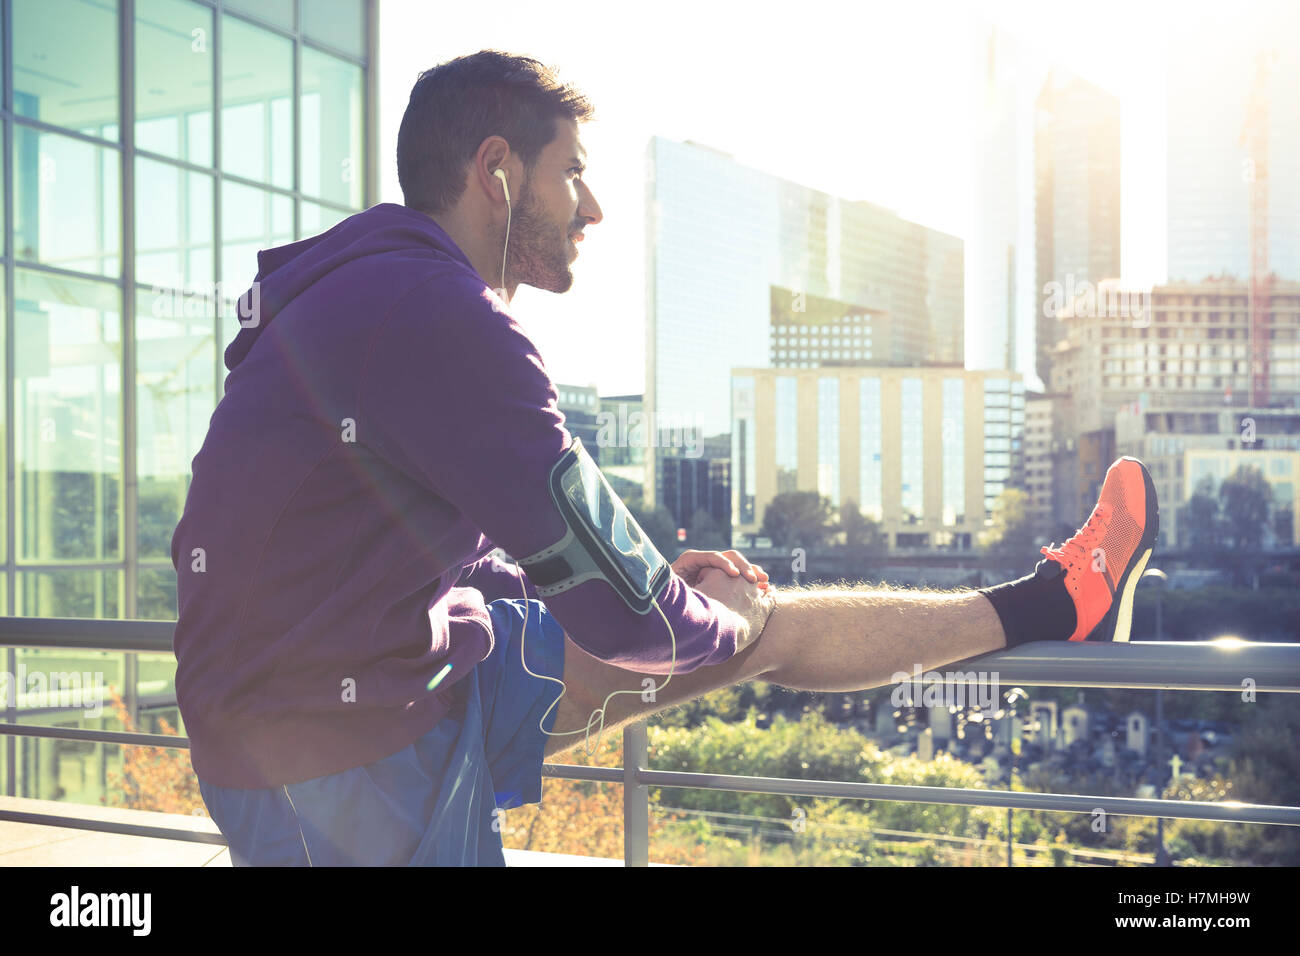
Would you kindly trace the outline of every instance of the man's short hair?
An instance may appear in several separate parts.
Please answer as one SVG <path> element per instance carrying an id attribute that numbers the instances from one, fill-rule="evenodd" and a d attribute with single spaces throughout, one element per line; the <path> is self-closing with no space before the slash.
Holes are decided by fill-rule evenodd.
<path id="1" fill-rule="evenodd" d="M 525 182 L 530 178 L 544 148 L 555 139 L 558 119 L 584 122 L 593 116 L 593 107 L 581 92 L 558 81 L 553 70 L 533 59 L 492 50 L 485 50 L 445 62 L 421 73 L 414 86 L 398 133 L 397 154 L 398 176 L 406 206 L 435 215 L 451 209 L 464 193 L 466 169 L 484 138 L 501 135 L 525 164 Z"/>

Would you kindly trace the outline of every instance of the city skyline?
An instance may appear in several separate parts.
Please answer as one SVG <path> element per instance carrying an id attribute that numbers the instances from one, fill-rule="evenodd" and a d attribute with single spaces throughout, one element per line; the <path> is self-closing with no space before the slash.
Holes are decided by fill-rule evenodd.
<path id="1" fill-rule="evenodd" d="M 770 31 L 760 17 L 738 21 L 711 9 L 690 9 L 692 32 L 683 36 L 670 9 L 645 22 L 644 48 L 672 55 L 668 62 L 691 64 L 688 69 L 662 70 L 663 59 L 584 41 L 607 24 L 603 11 L 586 12 L 577 31 L 568 20 L 558 29 L 512 6 L 489 26 L 468 14 L 386 1 L 380 19 L 380 200 L 401 202 L 390 157 L 410 84 L 421 69 L 486 46 L 521 52 L 552 64 L 594 99 L 598 118 L 581 133 L 590 155 L 588 179 L 606 215 L 584 245 L 573 290 L 562 297 L 524 287 L 516 300 L 518 313 L 538 343 L 554 379 L 595 384 L 603 392 L 638 392 L 646 388 L 640 357 L 608 353 L 608 339 L 644 342 L 643 212 L 644 150 L 651 135 L 702 142 L 768 173 L 851 201 L 864 200 L 887 207 L 902 217 L 968 240 L 973 212 L 973 130 L 966 82 L 988 25 L 1000 25 L 1025 46 L 1029 87 L 1038 86 L 1048 67 L 1058 64 L 1120 97 L 1123 116 L 1123 277 L 1127 284 L 1149 286 L 1164 280 L 1164 61 L 1168 13 L 1174 10 L 1212 35 L 1218 14 L 1210 4 L 1133 6 L 1109 3 L 1052 5 L 986 2 L 970 7 L 934 2 L 900 10 L 843 11 L 812 4 L 799 20 Z M 844 124 L 844 95 L 822 95 L 853 83 L 885 94 L 854 99 L 856 124 Z M 1252 17 L 1295 17 L 1276 4 L 1256 3 L 1245 11 Z M 882 132 L 910 149 L 880 146 Z M 968 343 L 984 330 L 969 318 Z"/>

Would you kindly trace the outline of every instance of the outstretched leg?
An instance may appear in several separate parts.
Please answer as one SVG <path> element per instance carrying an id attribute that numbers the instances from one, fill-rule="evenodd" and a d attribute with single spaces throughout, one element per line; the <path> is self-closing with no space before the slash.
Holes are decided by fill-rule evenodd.
<path id="1" fill-rule="evenodd" d="M 1045 547 L 1034 573 L 994 588 L 956 591 L 882 590 L 867 587 L 835 589 L 783 589 L 776 591 L 776 607 L 757 641 L 728 661 L 671 679 L 651 700 L 623 693 L 611 701 L 603 724 L 608 730 L 725 686 L 759 678 L 794 689 L 833 692 L 863 690 L 886 685 L 894 674 L 925 670 L 1034 640 L 1078 640 L 1129 641 L 1134 591 L 1154 547 L 1159 527 L 1158 504 L 1151 476 L 1139 460 L 1125 456 L 1108 468 L 1098 501 L 1087 521 L 1061 548 Z M 640 688 L 643 676 L 597 661 L 567 639 L 564 679 L 569 689 L 557 708 L 556 732 L 583 728 L 611 690 Z M 578 735 L 550 738 L 547 754 L 562 752 L 583 740 Z"/>
<path id="2" fill-rule="evenodd" d="M 911 672 L 915 665 L 925 670 L 1004 648 L 1006 641 L 999 617 L 989 599 L 977 591 L 884 590 L 867 585 L 840 589 L 776 589 L 777 604 L 759 640 L 726 662 L 675 676 L 648 702 L 639 694 L 621 694 L 610 700 L 604 723 L 604 733 L 717 689 L 757 678 L 793 689 L 832 692 L 863 690 L 885 685 L 896 672 Z M 663 675 L 643 675 L 606 664 L 585 653 L 566 637 L 564 678 L 568 691 L 559 703 L 553 732 L 580 730 L 612 690 L 640 690 L 643 677 L 650 677 L 656 687 L 664 683 Z M 585 742 L 580 735 L 548 738 L 547 755 L 559 753 Z"/>

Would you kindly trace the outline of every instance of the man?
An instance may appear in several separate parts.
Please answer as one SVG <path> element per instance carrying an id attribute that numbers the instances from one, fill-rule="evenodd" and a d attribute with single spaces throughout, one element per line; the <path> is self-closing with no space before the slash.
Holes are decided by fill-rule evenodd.
<path id="1" fill-rule="evenodd" d="M 638 531 L 556 409 L 555 387 L 508 305 L 519 283 L 564 293 L 584 230 L 603 218 L 588 186 L 578 126 L 592 115 L 590 104 L 534 60 L 485 51 L 437 66 L 417 80 L 398 135 L 398 171 L 406 205 L 379 204 L 312 238 L 263 252 L 243 327 L 225 353 L 228 374 L 171 546 L 178 573 L 177 692 L 205 802 L 241 864 L 503 864 L 498 811 L 540 799 L 540 761 L 604 731 L 726 685 L 758 677 L 800 690 L 848 691 L 883 685 L 896 672 L 926 669 L 1031 640 L 1128 640 L 1134 586 L 1156 539 L 1156 500 L 1146 469 L 1131 458 L 1113 464 L 1089 522 L 1060 549 L 1047 549 L 1034 574 L 998 587 L 962 593 L 777 589 L 737 552 L 685 552 L 670 567 Z M 519 562 L 511 567 L 490 555 L 499 547 Z"/>

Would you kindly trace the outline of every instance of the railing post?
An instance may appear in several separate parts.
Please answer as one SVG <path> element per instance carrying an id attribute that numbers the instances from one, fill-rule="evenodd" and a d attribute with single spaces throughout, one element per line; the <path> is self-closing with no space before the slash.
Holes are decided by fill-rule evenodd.
<path id="1" fill-rule="evenodd" d="M 624 846 L 625 866 L 648 867 L 649 819 L 648 788 L 637 780 L 637 770 L 647 769 L 648 757 L 648 740 L 645 722 L 641 721 L 625 726 L 623 732 L 624 802 Z"/>
<path id="2" fill-rule="evenodd" d="M 16 664 L 16 650 L 11 647 L 6 649 L 6 673 L 14 676 L 11 683 L 6 683 L 5 719 L 8 724 L 17 724 L 17 703 L 19 689 L 16 684 L 17 669 Z M 17 762 L 17 738 L 8 735 L 4 745 L 6 773 L 5 796 L 16 796 Z"/>

